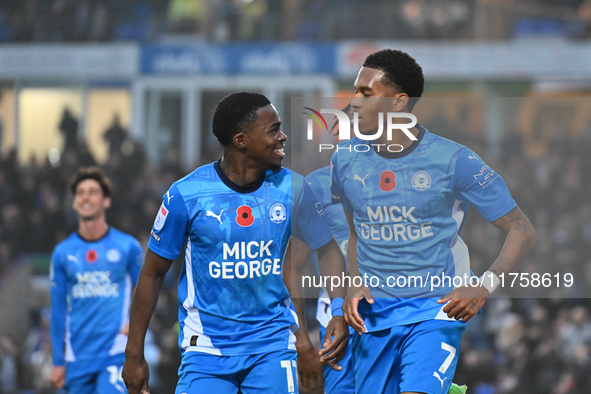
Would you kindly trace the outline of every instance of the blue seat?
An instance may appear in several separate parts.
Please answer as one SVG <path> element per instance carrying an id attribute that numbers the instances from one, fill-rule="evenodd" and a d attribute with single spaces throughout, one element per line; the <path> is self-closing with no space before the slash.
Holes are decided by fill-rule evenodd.
<path id="1" fill-rule="evenodd" d="M 114 39 L 117 41 L 135 41 L 144 42 L 149 40 L 150 30 L 148 21 L 144 21 L 142 22 L 123 22 L 117 25 L 114 32 Z"/>
<path id="2" fill-rule="evenodd" d="M 0 25 L 0 42 L 7 42 L 12 41 L 13 37 L 13 32 L 12 28 L 8 26 Z"/>
<path id="3" fill-rule="evenodd" d="M 572 31 L 567 22 L 561 20 L 544 18 L 522 18 L 516 22 L 513 31 L 513 36 L 517 38 L 532 37 L 565 37 L 571 35 Z"/>

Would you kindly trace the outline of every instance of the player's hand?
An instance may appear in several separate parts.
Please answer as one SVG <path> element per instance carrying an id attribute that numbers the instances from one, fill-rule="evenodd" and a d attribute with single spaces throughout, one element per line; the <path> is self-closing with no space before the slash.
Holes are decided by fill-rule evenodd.
<path id="1" fill-rule="evenodd" d="M 143 356 L 140 358 L 132 357 L 126 356 L 122 371 L 122 377 L 128 390 L 129 394 L 149 394 L 149 388 L 148 384 L 149 380 L 149 368 L 147 363 Z"/>
<path id="2" fill-rule="evenodd" d="M 347 322 L 355 331 L 361 335 L 366 331 L 365 324 L 358 311 L 358 307 L 359 303 L 362 299 L 366 299 L 369 304 L 373 304 L 374 302 L 373 297 L 368 287 L 364 285 L 359 287 L 350 288 L 342 308 L 343 310 L 343 314 Z"/>
<path id="3" fill-rule="evenodd" d="M 49 379 L 54 386 L 59 389 L 60 389 L 64 386 L 65 382 L 66 370 L 65 366 L 54 366 L 52 370 L 52 372 Z"/>
<path id="4" fill-rule="evenodd" d="M 309 344 L 308 346 L 297 346 L 298 371 L 300 382 L 300 393 L 307 394 L 324 393 L 323 380 L 323 365 L 318 356 L 318 350 Z"/>
<path id="5" fill-rule="evenodd" d="M 479 312 L 489 294 L 487 289 L 481 286 L 463 286 L 455 289 L 451 292 L 437 301 L 438 303 L 442 304 L 447 303 L 443 309 L 448 317 L 466 322 Z"/>
<path id="6" fill-rule="evenodd" d="M 339 371 L 343 368 L 337 364 L 345 355 L 348 343 L 349 337 L 348 325 L 342 316 L 333 316 L 329 322 L 326 329 L 326 333 L 323 344 L 323 349 L 319 351 L 320 361 L 328 365 L 332 368 Z"/>

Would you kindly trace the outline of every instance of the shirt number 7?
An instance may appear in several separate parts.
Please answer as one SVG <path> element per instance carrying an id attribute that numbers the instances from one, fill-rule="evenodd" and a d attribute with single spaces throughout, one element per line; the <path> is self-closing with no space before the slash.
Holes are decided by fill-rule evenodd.
<path id="1" fill-rule="evenodd" d="M 441 344 L 441 348 L 446 351 L 450 353 L 449 354 L 446 358 L 441 366 L 440 365 L 439 372 L 441 373 L 445 373 L 451 364 L 455 356 L 456 352 L 456 348 L 450 345 L 443 342 Z"/>

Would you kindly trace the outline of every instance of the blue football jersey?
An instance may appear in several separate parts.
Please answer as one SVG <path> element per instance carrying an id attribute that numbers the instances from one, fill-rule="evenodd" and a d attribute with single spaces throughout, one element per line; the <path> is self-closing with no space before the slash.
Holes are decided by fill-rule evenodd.
<path id="1" fill-rule="evenodd" d="M 332 233 L 340 248 L 345 257 L 349 234 L 348 224 L 341 204 L 332 204 L 330 189 L 330 165 L 316 170 L 307 175 L 305 179 L 322 205 Z M 327 290 L 323 288 L 318 299 L 316 318 L 323 327 L 326 327 L 332 316 L 330 307 L 331 303 Z M 314 261 L 317 266 L 317 257 L 314 252 Z"/>
<path id="2" fill-rule="evenodd" d="M 87 241 L 80 237 L 78 233 L 73 233 L 55 247 L 51 260 L 50 272 L 51 288 L 51 334 L 54 365 L 62 365 L 66 362 L 89 360 L 116 355 L 124 352 L 128 336 L 120 333 L 129 320 L 129 308 L 131 299 L 132 287 L 136 285 L 142 263 L 143 253 L 140 243 L 131 236 L 111 227 L 105 236 L 96 241 Z"/>
<path id="3" fill-rule="evenodd" d="M 468 279 L 471 275 L 468 248 L 459 235 L 470 203 L 489 221 L 497 220 L 517 207 L 502 178 L 467 147 L 435 135 L 420 126 L 419 139 L 401 153 L 386 158 L 373 149 L 366 149 L 368 143 L 357 138 L 341 143 L 332 157 L 331 191 L 335 202 L 340 202 L 353 217 L 358 238 L 357 250 L 360 274 L 365 275 L 375 300 L 373 306 L 363 301 L 359 308 L 369 331 L 434 319 L 448 319 L 436 300 L 454 289 L 453 277 Z"/>
<path id="4" fill-rule="evenodd" d="M 286 248 L 291 235 L 306 242 L 314 250 L 328 243 L 333 238 L 320 204 L 302 176 L 285 169 L 274 172 L 268 171 L 260 182 L 250 187 L 240 187 L 229 180 L 221 170 L 219 162 L 200 167 L 172 185 L 165 195 L 153 227 L 149 247 L 153 252 L 167 259 L 175 259 L 185 247 L 185 259 L 181 272 L 178 291 L 180 332 L 179 345 L 183 351 L 196 351 L 219 355 L 246 355 L 295 348 L 295 338 L 293 334 L 297 328 L 297 318 L 282 278 L 283 261 Z"/>

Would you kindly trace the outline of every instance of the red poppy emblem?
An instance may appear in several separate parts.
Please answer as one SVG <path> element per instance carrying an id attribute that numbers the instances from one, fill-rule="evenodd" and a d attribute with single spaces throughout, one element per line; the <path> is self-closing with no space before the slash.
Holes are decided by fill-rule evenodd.
<path id="1" fill-rule="evenodd" d="M 237 209 L 237 214 L 236 221 L 239 225 L 243 227 L 247 227 L 251 225 L 254 221 L 254 217 L 252 213 L 252 209 L 248 206 L 245 205 L 241 206 Z"/>
<path id="2" fill-rule="evenodd" d="M 395 180 L 396 176 L 394 172 L 387 170 L 381 173 L 379 186 L 383 191 L 388 192 L 394 190 L 397 184 Z"/>
<path id="3" fill-rule="evenodd" d="M 97 261 L 98 255 L 97 257 L 97 252 L 94 250 L 88 250 L 86 256 L 86 260 L 90 263 L 94 263 Z"/>

